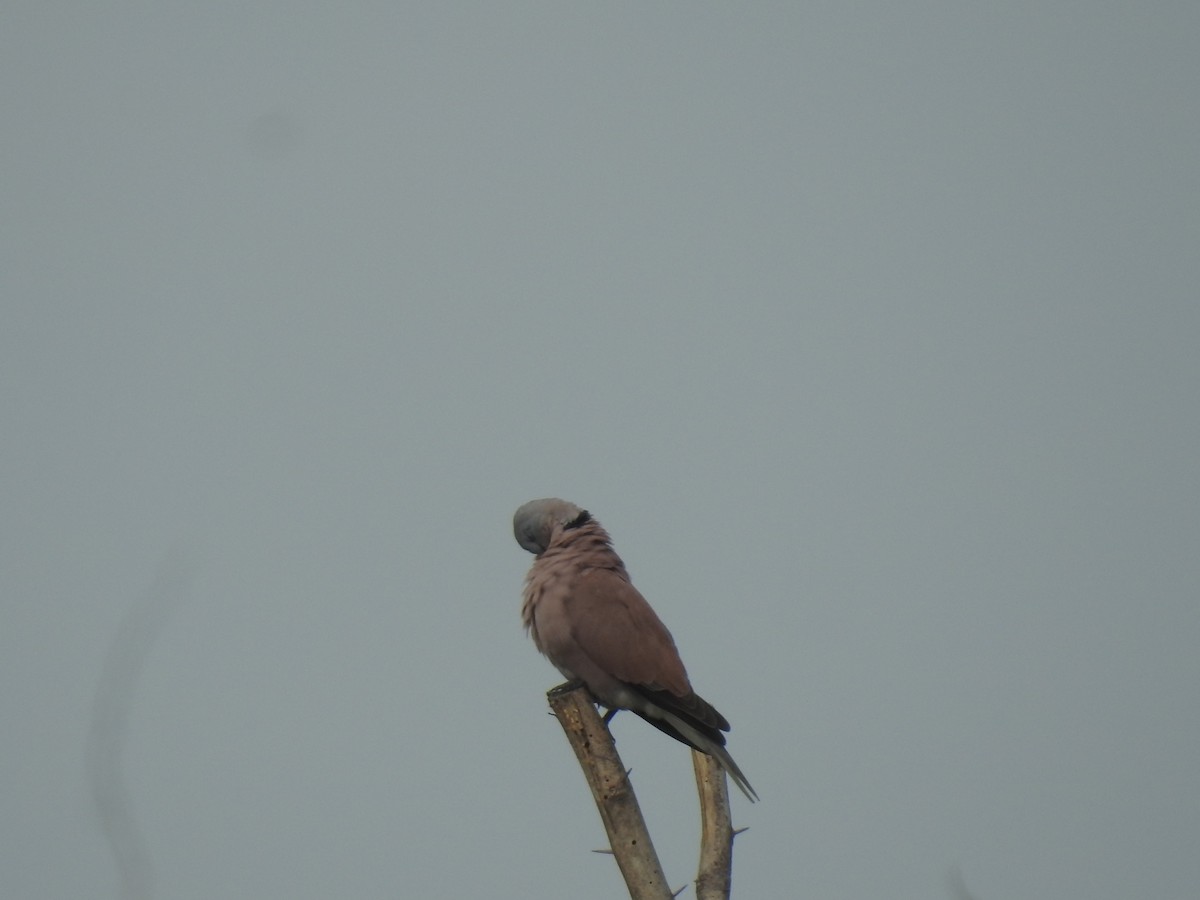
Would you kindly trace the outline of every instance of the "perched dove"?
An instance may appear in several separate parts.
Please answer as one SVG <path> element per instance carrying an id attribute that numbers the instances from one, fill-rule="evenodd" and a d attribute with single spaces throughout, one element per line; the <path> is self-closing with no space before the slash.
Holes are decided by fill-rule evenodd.
<path id="1" fill-rule="evenodd" d="M 717 759 L 747 797 L 754 801 L 758 797 L 726 749 L 724 732 L 731 730 L 726 718 L 693 691 L 671 635 L 632 582 L 606 531 L 586 510 L 559 498 L 528 501 L 515 512 L 513 526 L 518 544 L 537 556 L 527 576 L 522 608 L 523 621 L 537 648 L 568 678 L 581 680 L 600 703 L 610 709 L 627 708 L 670 736 Z"/>

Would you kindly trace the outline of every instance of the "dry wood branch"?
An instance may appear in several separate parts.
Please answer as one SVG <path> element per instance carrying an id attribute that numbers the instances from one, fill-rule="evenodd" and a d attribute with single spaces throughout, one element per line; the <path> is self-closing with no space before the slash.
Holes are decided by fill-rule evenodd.
<path id="1" fill-rule="evenodd" d="M 610 841 L 610 845 L 633 900 L 670 900 L 672 893 L 668 887 L 625 769 L 618 755 L 611 736 L 601 719 L 586 688 L 578 683 L 568 683 L 554 689 L 547 694 L 551 707 L 574 750 L 592 793 Z"/>
<path id="2" fill-rule="evenodd" d="M 734 832 L 732 828 L 728 789 L 725 772 L 714 758 L 693 749 L 692 756 L 700 801 L 701 821 L 701 850 L 696 886 L 696 900 L 729 900 L 731 888 L 732 855 Z"/>

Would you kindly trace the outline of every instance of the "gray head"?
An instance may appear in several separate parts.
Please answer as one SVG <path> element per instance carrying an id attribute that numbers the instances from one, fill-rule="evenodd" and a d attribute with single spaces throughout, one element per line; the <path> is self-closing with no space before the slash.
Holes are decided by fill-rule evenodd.
<path id="1" fill-rule="evenodd" d="M 527 502 L 516 511 L 513 521 L 514 536 L 521 547 L 536 555 L 545 551 L 549 545 L 555 529 L 585 523 L 590 517 L 587 511 L 567 501 L 555 498 L 545 498 Z"/>

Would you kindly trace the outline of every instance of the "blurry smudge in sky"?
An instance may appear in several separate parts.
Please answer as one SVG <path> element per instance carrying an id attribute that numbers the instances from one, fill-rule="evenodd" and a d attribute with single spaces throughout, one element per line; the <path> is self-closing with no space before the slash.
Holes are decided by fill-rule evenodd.
<path id="1" fill-rule="evenodd" d="M 150 587 L 132 606 L 122 620 L 108 650 L 96 688 L 86 751 L 87 776 L 102 831 L 114 857 L 122 886 L 121 897 L 131 900 L 153 897 L 153 867 L 137 824 L 122 770 L 122 758 L 136 697 L 137 684 L 151 649 L 166 623 L 177 599 L 187 591 L 189 581 L 178 557 L 169 553 L 163 560 Z"/>

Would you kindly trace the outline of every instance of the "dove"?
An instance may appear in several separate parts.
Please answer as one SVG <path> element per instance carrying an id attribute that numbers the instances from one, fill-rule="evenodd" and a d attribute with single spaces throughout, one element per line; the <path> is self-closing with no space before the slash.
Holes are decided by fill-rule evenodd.
<path id="1" fill-rule="evenodd" d="M 568 679 L 581 681 L 611 716 L 618 709 L 628 709 L 670 736 L 716 759 L 751 802 L 759 798 L 725 747 L 729 722 L 711 705 L 695 693 L 670 632 L 633 584 L 605 529 L 584 509 L 563 499 L 547 498 L 529 501 L 517 509 L 512 523 L 518 545 L 536 556 L 525 581 L 521 613 L 523 622 L 537 649 Z"/>

